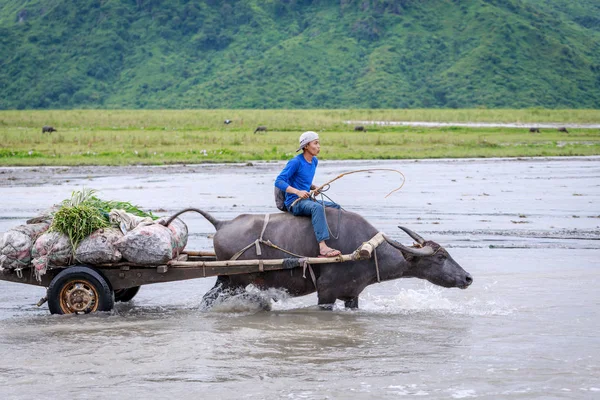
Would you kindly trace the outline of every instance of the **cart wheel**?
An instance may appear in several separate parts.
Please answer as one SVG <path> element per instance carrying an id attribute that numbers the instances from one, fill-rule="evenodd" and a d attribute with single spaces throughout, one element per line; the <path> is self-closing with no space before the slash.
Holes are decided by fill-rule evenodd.
<path id="1" fill-rule="evenodd" d="M 88 267 L 77 266 L 68 268 L 60 272 L 51 282 L 47 291 L 48 303 L 49 309 L 52 314 L 85 314 L 98 311 L 111 311 L 114 305 L 114 301 L 113 292 L 108 282 L 96 271 Z"/>
<path id="2" fill-rule="evenodd" d="M 139 291 L 140 290 L 140 286 L 135 286 L 137 287 L 134 287 L 123 289 L 114 290 L 115 302 L 127 302 L 133 299 Z"/>

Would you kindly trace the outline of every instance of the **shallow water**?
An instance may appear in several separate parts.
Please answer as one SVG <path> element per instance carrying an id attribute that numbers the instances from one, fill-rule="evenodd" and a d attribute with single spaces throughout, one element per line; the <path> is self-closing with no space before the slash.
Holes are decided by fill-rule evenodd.
<path id="1" fill-rule="evenodd" d="M 565 128 L 588 129 L 596 129 L 600 128 L 600 124 L 556 123 L 538 123 L 534 122 L 528 123 L 497 123 L 475 122 L 441 122 L 419 121 L 366 121 L 344 121 L 348 124 L 353 124 L 389 126 L 403 126 L 426 127 L 466 127 L 475 128 L 482 127 L 527 128 L 537 128 L 552 129 Z"/>
<path id="2" fill-rule="evenodd" d="M 399 185 L 398 174 L 383 172 L 351 175 L 335 182 L 327 194 L 350 210 L 360 212 L 377 227 L 407 244 L 411 242 L 395 225 L 402 224 L 443 245 L 475 279 L 469 290 L 443 289 L 419 280 L 398 280 L 370 286 L 360 295 L 360 311 L 346 311 L 340 302 L 332 313 L 317 310 L 315 294 L 299 298 L 280 297 L 270 313 L 257 311 L 249 304 L 230 304 L 208 313 L 198 310 L 202 295 L 214 284 L 214 278 L 145 286 L 131 303 L 119 304 L 113 313 L 87 316 L 53 316 L 34 305 L 44 294 L 44 289 L 0 281 L 0 398 L 105 398 L 115 396 L 240 399 L 384 399 L 415 395 L 430 398 L 566 398 L 600 398 L 600 324 L 598 288 L 600 272 L 600 158 L 563 159 L 402 161 L 396 162 L 333 162 L 320 164 L 316 182 L 324 182 L 346 171 L 365 168 L 395 168 L 408 177 L 403 189 L 387 198 L 383 196 Z M 100 190 L 102 198 L 128 200 L 164 215 L 188 206 L 203 208 L 223 220 L 242 213 L 276 212 L 272 203 L 272 181 L 282 165 L 269 163 L 250 166 L 204 166 L 187 173 L 186 167 L 146 168 L 124 174 L 108 169 L 97 175 L 74 168 L 38 185 L 0 186 L 0 232 L 11 228 L 84 185 Z M 209 249 L 213 227 L 196 213 L 183 215 L 191 233 L 188 249 Z M 20 169 L 19 176 L 31 174 L 30 169 Z"/>

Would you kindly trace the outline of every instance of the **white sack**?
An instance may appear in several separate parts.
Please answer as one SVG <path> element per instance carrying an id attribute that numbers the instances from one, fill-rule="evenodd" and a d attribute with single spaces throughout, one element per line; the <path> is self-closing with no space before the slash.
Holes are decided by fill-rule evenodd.
<path id="1" fill-rule="evenodd" d="M 39 223 L 35 224 L 22 225 L 14 228 L 3 234 L 0 238 L 0 269 L 21 269 L 27 267 L 31 261 L 32 256 L 31 253 L 33 244 L 38 237 L 49 228 L 49 223 Z"/>
<path id="2" fill-rule="evenodd" d="M 164 226 L 159 224 L 154 224 L 150 225 L 140 225 L 130 231 L 114 244 L 122 254 L 125 259 L 133 263 L 154 265 L 163 264 L 172 259 L 175 245 L 171 230 Z"/>
<path id="3" fill-rule="evenodd" d="M 80 242 L 76 250 L 75 257 L 78 262 L 89 264 L 101 264 L 118 262 L 122 259 L 122 254 L 114 244 L 124 236 L 118 228 L 104 228 L 96 231 Z"/>
<path id="4" fill-rule="evenodd" d="M 187 244 L 188 238 L 188 229 L 185 223 L 179 218 L 175 218 L 169 225 L 168 227 L 171 232 L 174 247 L 173 250 L 172 258 L 176 258 L 180 254 L 182 253 L 185 248 Z M 165 221 L 168 219 L 165 217 L 158 219 L 157 222 Z"/>

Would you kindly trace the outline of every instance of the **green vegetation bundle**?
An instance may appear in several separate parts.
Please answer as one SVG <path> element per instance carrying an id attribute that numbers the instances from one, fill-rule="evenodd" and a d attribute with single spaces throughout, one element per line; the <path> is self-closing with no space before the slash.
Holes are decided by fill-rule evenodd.
<path id="1" fill-rule="evenodd" d="M 113 209 L 122 209 L 129 213 L 143 217 L 150 217 L 154 219 L 158 218 L 151 213 L 147 213 L 143 211 L 138 207 L 128 202 L 110 201 L 104 201 L 95 196 L 96 191 L 92 189 L 84 189 L 81 191 L 74 191 L 70 199 L 64 200 L 60 209 L 55 213 L 50 230 L 57 231 L 68 236 L 71 242 L 74 251 L 82 240 L 97 230 L 103 228 L 111 226 L 108 217 L 108 213 Z"/>
<path id="2" fill-rule="evenodd" d="M 91 196 L 87 203 L 99 209 L 103 212 L 107 214 L 114 209 L 119 209 L 123 210 L 128 213 L 141 217 L 150 217 L 155 220 L 159 218 L 150 212 L 146 212 L 142 210 L 137 206 L 130 203 L 131 202 L 111 201 L 105 201 L 98 198 L 94 196 Z"/>
<path id="3" fill-rule="evenodd" d="M 110 226 L 109 222 L 100 209 L 86 203 L 82 203 L 74 206 L 65 205 L 55 213 L 50 230 L 61 232 L 69 237 L 74 252 L 80 242 L 96 230 Z"/>

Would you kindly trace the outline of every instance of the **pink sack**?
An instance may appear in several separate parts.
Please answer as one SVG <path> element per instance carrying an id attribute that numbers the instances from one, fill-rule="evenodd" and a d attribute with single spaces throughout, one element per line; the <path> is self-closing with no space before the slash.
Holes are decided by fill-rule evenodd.
<path id="1" fill-rule="evenodd" d="M 69 238 L 65 235 L 56 231 L 52 231 L 43 234 L 36 240 L 32 250 L 32 255 L 34 258 L 42 256 L 47 256 L 52 265 L 57 266 L 69 266 L 72 260 L 73 250 Z"/>

